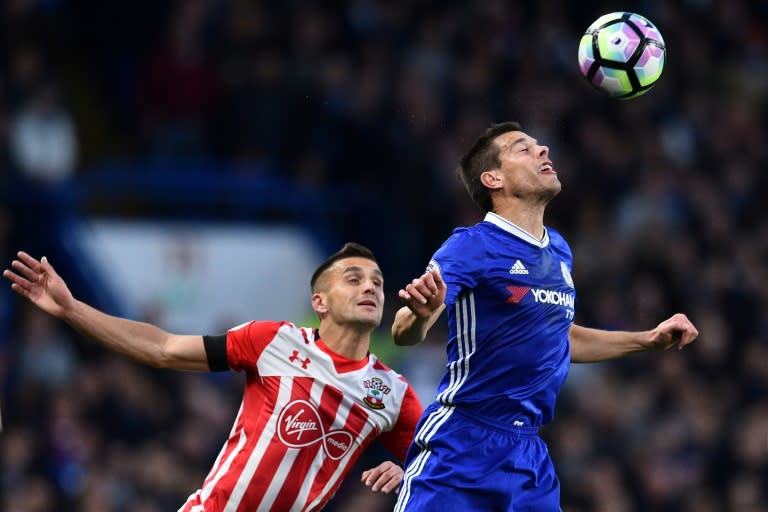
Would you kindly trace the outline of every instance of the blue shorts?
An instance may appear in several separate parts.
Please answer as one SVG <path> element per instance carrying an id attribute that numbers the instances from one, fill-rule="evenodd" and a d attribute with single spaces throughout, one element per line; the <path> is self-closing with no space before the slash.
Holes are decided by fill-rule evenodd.
<path id="1" fill-rule="evenodd" d="M 432 404 L 425 411 L 416 430 L 416 435 L 406 458 L 406 470 L 394 512 L 447 512 L 490 511 L 523 512 L 560 512 L 560 486 L 546 445 L 539 435 L 536 427 L 515 427 L 496 424 L 451 406 Z"/>

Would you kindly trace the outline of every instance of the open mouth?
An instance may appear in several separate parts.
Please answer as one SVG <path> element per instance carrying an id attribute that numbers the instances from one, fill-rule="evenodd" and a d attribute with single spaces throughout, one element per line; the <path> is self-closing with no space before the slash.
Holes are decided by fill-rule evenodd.
<path id="1" fill-rule="evenodd" d="M 557 174 L 551 162 L 546 162 L 539 167 L 539 171 L 543 173 L 553 173 Z"/>

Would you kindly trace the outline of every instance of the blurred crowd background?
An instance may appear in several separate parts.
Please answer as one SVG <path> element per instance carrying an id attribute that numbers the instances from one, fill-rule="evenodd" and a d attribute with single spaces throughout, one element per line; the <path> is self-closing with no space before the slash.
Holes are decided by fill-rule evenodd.
<path id="1" fill-rule="evenodd" d="M 195 0 L 108 2 L 93 0 L 6 0 L 0 7 L 0 250 L 5 268 L 19 247 L 55 255 L 53 240 L 61 240 L 62 218 L 98 216 L 160 219 L 189 217 L 259 223 L 292 221 L 313 232 L 324 255 L 351 239 L 373 247 L 387 276 L 389 308 L 374 348 L 386 362 L 406 375 L 427 402 L 443 369 L 445 332 L 438 326 L 422 346 L 396 351 L 386 339 L 399 287 L 421 271 L 453 226 L 475 223 L 481 216 L 453 174 L 458 157 L 490 123 L 513 119 L 549 147 L 564 188 L 548 209 L 547 223 L 564 234 L 574 249 L 578 323 L 608 329 L 647 329 L 676 311 L 685 311 L 700 329 L 700 340 L 684 351 L 669 350 L 596 365 L 574 365 L 558 405 L 556 420 L 543 431 L 562 481 L 564 512 L 768 512 L 768 202 L 761 196 L 768 187 L 768 5 L 764 0 L 687 0 L 623 2 L 619 8 L 641 13 L 659 26 L 668 46 L 667 65 L 659 84 L 646 95 L 628 102 L 613 101 L 592 90 L 578 73 L 575 50 L 580 34 L 595 18 L 618 7 L 607 1 L 304 1 Z M 0 437 L 0 509 L 10 512 L 150 512 L 175 510 L 202 482 L 234 420 L 243 386 L 240 374 L 200 375 L 148 369 L 113 355 L 18 301 L 5 285 L 0 296 L 0 404 L 5 428 Z M 368 493 L 358 482 L 360 470 L 386 455 L 376 450 L 356 468 L 328 509 L 335 512 L 390 510 L 393 500 Z M 235 201 L 218 197 L 211 183 L 267 184 L 269 194 L 245 194 Z M 76 263 L 60 271 L 76 285 Z M 162 318 L 162 312 L 147 311 L 146 319 Z M 193 195 L 178 198 L 174 186 Z"/>

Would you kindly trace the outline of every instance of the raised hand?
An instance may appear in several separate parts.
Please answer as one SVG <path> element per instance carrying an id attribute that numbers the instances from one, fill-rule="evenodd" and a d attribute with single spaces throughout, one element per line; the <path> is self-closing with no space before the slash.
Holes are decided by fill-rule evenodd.
<path id="1" fill-rule="evenodd" d="M 39 260 L 20 250 L 17 254 L 17 259 L 13 260 L 11 266 L 13 270 L 5 269 L 2 276 L 12 282 L 11 290 L 26 298 L 40 309 L 56 317 L 61 318 L 74 301 L 73 297 L 65 282 L 60 278 L 46 258 Z"/>
<path id="2" fill-rule="evenodd" d="M 445 298 L 447 288 L 440 274 L 437 270 L 432 270 L 415 279 L 403 289 L 399 290 L 398 294 L 400 298 L 411 311 L 418 316 L 423 318 L 428 317 L 435 311 L 442 306 Z"/>
<path id="3" fill-rule="evenodd" d="M 367 470 L 362 473 L 361 481 L 374 492 L 379 492 L 388 493 L 397 489 L 402 479 L 404 472 L 402 468 L 396 464 L 390 461 L 386 461 L 381 464 L 371 469 Z"/>

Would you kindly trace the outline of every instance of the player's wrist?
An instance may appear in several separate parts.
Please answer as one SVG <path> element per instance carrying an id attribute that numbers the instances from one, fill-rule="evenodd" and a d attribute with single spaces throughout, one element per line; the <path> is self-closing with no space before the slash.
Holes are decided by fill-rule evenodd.
<path id="1" fill-rule="evenodd" d="M 654 350 L 659 348 L 657 341 L 658 339 L 658 335 L 655 328 L 651 330 L 645 331 L 640 332 L 638 338 L 638 342 L 643 349 L 648 350 Z"/>

